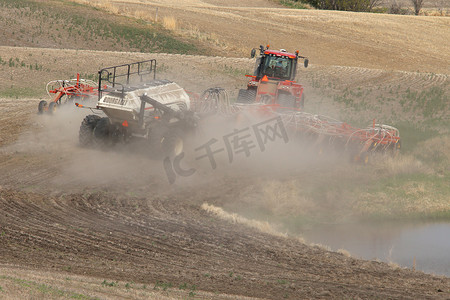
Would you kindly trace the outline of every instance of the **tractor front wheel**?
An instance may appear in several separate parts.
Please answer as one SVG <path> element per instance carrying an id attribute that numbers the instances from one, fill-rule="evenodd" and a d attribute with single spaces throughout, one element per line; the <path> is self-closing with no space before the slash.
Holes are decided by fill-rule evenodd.
<path id="1" fill-rule="evenodd" d="M 236 102 L 239 103 L 252 103 L 255 101 L 256 95 L 256 90 L 254 90 L 240 89 L 238 95 Z"/>

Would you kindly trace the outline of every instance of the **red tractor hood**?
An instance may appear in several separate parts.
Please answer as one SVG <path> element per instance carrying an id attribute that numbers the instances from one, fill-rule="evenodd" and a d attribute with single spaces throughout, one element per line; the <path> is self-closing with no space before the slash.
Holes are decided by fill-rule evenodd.
<path id="1" fill-rule="evenodd" d="M 298 56 L 295 54 L 281 51 L 273 50 L 265 50 L 264 53 L 265 55 L 270 54 L 278 56 L 286 56 L 290 58 L 294 59 Z"/>

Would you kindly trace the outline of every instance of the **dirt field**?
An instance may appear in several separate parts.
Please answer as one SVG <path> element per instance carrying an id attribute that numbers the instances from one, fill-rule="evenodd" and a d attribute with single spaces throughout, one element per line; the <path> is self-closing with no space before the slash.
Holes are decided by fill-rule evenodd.
<path id="1" fill-rule="evenodd" d="M 78 148 L 77 131 L 85 111 L 60 111 L 53 117 L 36 115 L 37 100 L 2 99 L 1 139 L 1 232 L 4 275 L 0 279 L 3 290 L 28 294 L 19 288 L 29 282 L 36 284 L 26 288 L 32 292 L 54 296 L 64 290 L 63 298 L 75 292 L 92 297 L 110 297 L 115 293 L 132 293 L 131 298 L 147 298 L 150 292 L 175 298 L 192 296 L 207 299 L 250 296 L 260 298 L 316 298 L 343 297 L 448 298 L 449 279 L 392 267 L 384 263 L 363 261 L 303 244 L 299 239 L 282 235 L 269 224 L 234 216 L 230 212 L 248 209 L 256 204 L 250 198 L 258 195 L 258 181 L 262 180 L 274 191 L 293 178 L 306 182 L 302 170 L 309 167 L 300 163 L 296 171 L 286 168 L 276 169 L 278 180 L 273 180 L 270 169 L 256 167 L 252 163 L 243 166 L 244 170 L 235 166 L 214 172 L 204 169 L 195 177 L 169 186 L 160 163 L 122 152 L 89 150 Z M 232 64 L 236 62 L 251 64 L 249 60 L 168 55 L 160 54 L 155 57 L 167 66 L 167 72 L 190 88 L 201 89 L 211 83 L 206 75 L 222 63 Z M 82 53 L 67 50 L 63 52 L 47 49 L 46 54 L 58 60 L 58 55 L 89 63 L 89 58 L 106 56 L 100 52 Z M 205 74 L 195 80 L 178 75 L 171 68 L 180 65 L 185 62 L 184 73 L 196 61 L 197 74 Z M 62 283 L 60 277 L 78 280 L 75 274 L 91 276 L 83 288 Z M 221 83 L 230 90 L 240 82 L 230 74 L 224 74 L 213 83 Z M 146 55 L 133 53 L 108 53 L 108 60 L 114 61 L 124 56 L 136 61 Z M 271 208 L 283 212 L 292 208 L 307 209 L 312 203 L 288 203 Z M 15 55 L 35 57 L 42 49 L 14 49 Z M 18 267 L 44 272 L 31 278 L 17 274 Z M 308 176 L 323 176 L 324 170 L 319 163 Z M 351 80 L 351 74 L 367 73 L 360 69 L 347 69 L 346 77 Z M 320 73 L 323 68 L 313 67 L 309 76 Z M 334 70 L 325 67 L 327 76 L 332 76 Z M 39 288 L 44 279 L 49 289 Z M 158 290 L 144 291 L 144 285 Z M 398 75 L 382 76 L 390 80 Z M 3 53 L 13 49 L 2 48 Z M 6 293 L 14 299 L 14 293 Z"/>
<path id="2" fill-rule="evenodd" d="M 129 298 L 146 298 L 149 294 L 142 286 L 170 290 L 161 294 L 178 298 L 196 294 L 195 298 L 211 299 L 246 296 L 275 299 L 360 297 L 365 298 L 448 298 L 449 279 L 398 268 L 374 261 L 363 261 L 303 244 L 300 240 L 274 233 L 267 224 L 247 221 L 231 216 L 219 208 L 238 203 L 242 191 L 253 185 L 252 172 L 224 174 L 213 173 L 175 187 L 171 187 L 161 175 L 161 166 L 156 162 L 120 153 L 78 149 L 76 141 L 76 124 L 65 116 L 60 119 L 38 118 L 32 113 L 36 101 L 21 100 L 20 105 L 2 99 L 2 112 L 8 107 L 8 114 L 2 114 L 2 125 L 12 114 L 18 114 L 31 123 L 24 128 L 19 122 L 11 122 L 7 135 L 2 132 L 2 140 L 6 141 L 22 129 L 22 133 L 17 142 L 2 148 L 0 203 L 1 207 L 2 271 L 0 278 L 3 293 L 13 298 L 19 285 L 25 298 L 36 295 L 68 297 L 73 293 L 80 293 L 88 297 L 107 297 L 130 290 Z M 19 266 L 41 271 L 36 278 L 13 273 Z M 87 275 L 96 279 L 85 279 L 83 289 L 66 281 L 79 280 L 76 275 Z M 48 270 L 57 278 L 65 278 L 65 284 L 44 276 Z M 46 278 L 48 289 L 42 289 L 42 278 Z M 113 282 L 113 286 L 106 290 L 105 285 Z"/>
<path id="3" fill-rule="evenodd" d="M 401 157 L 400 162 L 375 163 L 369 168 L 355 166 L 332 157 L 316 160 L 311 155 L 292 161 L 293 153 L 285 159 L 276 151 L 231 164 L 221 160 L 216 171 L 193 161 L 186 161 L 198 170 L 194 177 L 181 178 L 173 186 L 168 183 L 161 162 L 121 148 L 109 151 L 79 148 L 78 131 L 81 120 L 90 111 L 66 107 L 53 116 L 36 114 L 39 98 L 0 98 L 0 299 L 72 298 L 89 299 L 285 299 L 327 298 L 450 299 L 450 278 L 435 276 L 389 264 L 350 257 L 345 251 L 331 252 L 319 246 L 310 245 L 300 237 L 286 233 L 280 222 L 294 211 L 302 216 L 333 222 L 364 217 L 374 209 L 387 204 L 379 197 L 373 206 L 364 206 L 354 200 L 346 189 L 370 186 L 371 181 L 417 172 L 434 176 L 445 183 L 447 167 L 441 164 L 422 166 L 413 155 L 415 147 Z M 307 111 L 370 124 L 373 117 L 383 121 L 425 124 L 428 119 L 441 120 L 431 128 L 448 137 L 449 94 L 449 19 L 287 10 L 264 0 L 253 1 L 251 5 L 265 4 L 271 8 L 253 10 L 236 0 L 221 6 L 221 1 L 120 1 L 130 9 L 159 7 L 160 18 L 173 15 L 183 27 L 190 23 L 199 28 L 207 28 L 226 42 L 227 47 L 247 53 L 250 47 L 269 42 L 276 47 L 300 49 L 312 60 L 311 66 L 298 73 L 307 90 Z M 238 58 L 14 47 L 0 45 L 0 56 L 5 61 L 16 58 L 25 65 L 43 65 L 43 70 L 0 65 L 1 85 L 24 87 L 22 78 L 35 89 L 54 79 L 64 79 L 80 71 L 93 75 L 101 67 L 151 58 L 157 58 L 161 78 L 170 78 L 194 93 L 216 85 L 226 88 L 232 97 L 246 84 L 245 73 L 251 72 L 254 60 L 244 57 Z M 437 99 L 443 103 L 427 118 L 416 106 L 399 105 L 403 95 L 422 90 L 439 92 Z M 436 213 L 447 210 L 445 189 L 423 204 L 422 197 L 410 198 L 407 209 L 416 212 Z M 355 113 L 359 106 L 349 106 L 335 99 L 348 91 L 359 92 L 362 85 L 364 97 L 351 96 L 359 103 L 371 102 Z M 282 38 L 273 35 L 262 23 L 264 15 L 273 24 L 279 24 Z M 247 33 L 249 24 L 265 33 L 259 35 Z M 423 28 L 407 38 L 403 34 L 416 26 Z M 288 37 L 294 27 L 302 43 Z M 430 153 L 449 155 L 440 148 L 431 148 Z M 202 138 L 193 140 L 192 147 L 201 144 Z M 320 191 L 317 197 L 312 197 L 310 189 Z M 223 127 L 214 137 L 221 138 Z M 436 187 L 424 186 L 422 192 Z M 322 193 L 324 186 L 331 188 Z"/>

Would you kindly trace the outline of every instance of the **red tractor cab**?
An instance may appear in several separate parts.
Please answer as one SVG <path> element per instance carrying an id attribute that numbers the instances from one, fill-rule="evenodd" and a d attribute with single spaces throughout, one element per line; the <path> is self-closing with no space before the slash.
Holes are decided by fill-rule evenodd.
<path id="1" fill-rule="evenodd" d="M 255 70 L 253 75 L 245 75 L 251 78 L 247 85 L 247 89 L 240 89 L 237 100 L 238 103 L 251 103 L 274 104 L 284 107 L 303 109 L 304 103 L 303 86 L 295 82 L 298 58 L 304 58 L 304 67 L 307 67 L 309 62 L 307 58 L 300 56 L 298 51 L 295 53 L 290 53 L 283 49 L 279 50 L 271 50 L 267 47 L 259 46 L 260 55 L 256 60 Z M 251 58 L 255 57 L 256 49 L 251 50 Z"/>

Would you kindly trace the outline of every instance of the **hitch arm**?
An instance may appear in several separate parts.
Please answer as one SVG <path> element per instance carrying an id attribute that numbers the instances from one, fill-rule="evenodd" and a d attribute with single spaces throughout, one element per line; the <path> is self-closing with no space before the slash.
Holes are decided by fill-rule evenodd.
<path id="1" fill-rule="evenodd" d="M 147 103 L 153 106 L 153 107 L 162 111 L 167 115 L 170 116 L 177 116 L 177 112 L 171 108 L 144 94 L 145 95 L 139 96 L 141 103 L 139 114 L 139 125 L 142 126 L 144 125 L 144 120 L 145 104 Z"/>
<path id="2" fill-rule="evenodd" d="M 173 109 L 167 106 L 148 96 L 144 94 L 145 95 L 140 96 L 141 102 L 141 112 L 142 114 L 143 110 L 142 108 L 145 107 L 145 103 L 147 103 L 158 109 L 163 111 L 165 113 L 174 115 L 177 113 Z"/>

